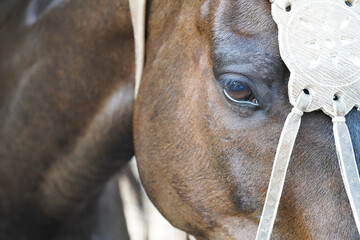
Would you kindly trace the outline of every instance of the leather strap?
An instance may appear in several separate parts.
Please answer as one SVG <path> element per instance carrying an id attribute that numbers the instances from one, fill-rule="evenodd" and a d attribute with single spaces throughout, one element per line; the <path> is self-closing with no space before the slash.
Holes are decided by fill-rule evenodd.
<path id="1" fill-rule="evenodd" d="M 144 66 L 145 46 L 145 26 L 146 4 L 146 0 L 129 0 L 130 9 L 132 22 L 133 26 L 135 45 L 135 59 L 136 63 L 135 78 L 135 98 L 136 98 L 140 84 L 141 79 Z"/>
<path id="2" fill-rule="evenodd" d="M 354 152 L 353 147 L 348 128 L 346 124 L 344 115 L 346 114 L 346 110 L 345 105 L 340 98 L 333 103 L 334 108 L 333 127 L 335 141 L 341 173 L 347 194 L 356 224 L 358 230 L 360 235 L 360 180 Z"/>
<path id="3" fill-rule="evenodd" d="M 287 170 L 294 145 L 301 121 L 301 117 L 308 106 L 311 104 L 312 96 L 303 92 L 302 92 L 299 97 L 295 106 L 289 114 L 285 122 L 280 138 L 274 162 L 263 210 L 260 221 L 256 237 L 256 240 L 266 240 L 270 239 L 278 208 L 283 188 Z"/>

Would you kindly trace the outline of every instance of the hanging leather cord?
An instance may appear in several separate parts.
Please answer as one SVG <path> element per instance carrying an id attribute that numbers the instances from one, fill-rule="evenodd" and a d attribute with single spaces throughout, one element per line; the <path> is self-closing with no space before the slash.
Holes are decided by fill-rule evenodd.
<path id="1" fill-rule="evenodd" d="M 360 234 L 360 182 L 359 175 L 352 143 L 347 125 L 345 119 L 346 110 L 345 105 L 340 99 L 334 101 L 333 105 L 334 107 L 334 116 L 332 120 L 333 124 L 333 129 L 336 147 L 341 173 L 345 187 L 345 188 L 350 204 L 359 234 Z"/>
<path id="2" fill-rule="evenodd" d="M 303 115 L 303 111 L 311 104 L 312 96 L 302 91 L 296 103 L 296 105 L 288 115 L 283 128 L 280 138 L 274 162 L 263 210 L 260 221 L 256 237 L 256 240 L 266 240 L 270 239 L 278 208 L 283 188 L 287 170 L 294 145 L 301 121 L 301 116 Z"/>

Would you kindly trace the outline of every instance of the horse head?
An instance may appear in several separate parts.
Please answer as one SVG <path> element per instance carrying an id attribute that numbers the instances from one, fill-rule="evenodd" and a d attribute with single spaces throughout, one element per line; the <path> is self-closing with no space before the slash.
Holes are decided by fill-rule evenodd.
<path id="1" fill-rule="evenodd" d="M 270 12 L 270 4 L 266 1 L 224 0 L 208 1 L 168 1 L 148 0 L 146 30 L 146 61 L 141 84 L 135 105 L 134 122 L 135 149 L 141 178 L 149 197 L 164 216 L 175 226 L 192 234 L 199 239 L 251 239 L 255 237 L 264 201 L 278 141 L 287 114 L 291 109 L 287 92 L 289 72 L 279 55 L 277 29 Z M 339 170 L 331 127 L 331 119 L 319 111 L 304 115 L 289 168 L 273 234 L 274 239 L 359 239 Z M 360 114 L 353 109 L 347 117 L 357 159 L 360 155 Z"/>
<path id="2" fill-rule="evenodd" d="M 123 219 L 115 174 L 133 155 L 133 137 L 140 175 L 148 195 L 159 210 L 173 225 L 201 239 L 254 239 L 257 230 L 280 133 L 291 107 L 287 91 L 289 72 L 279 54 L 277 29 L 270 13 L 270 3 L 264 1 L 227 0 L 179 1 L 147 0 L 145 61 L 142 80 L 135 104 L 133 123 L 133 95 L 135 70 L 134 57 L 134 42 L 128 0 L 76 0 L 39 0 L 15 1 L 7 0 L 0 3 L 0 239 L 87 239 L 92 237 L 124 239 L 127 232 L 118 230 Z M 321 112 L 305 113 L 290 164 L 273 234 L 274 239 L 359 239 L 338 166 L 330 119 Z M 357 159 L 360 155 L 360 114 L 353 110 L 346 117 Z"/>

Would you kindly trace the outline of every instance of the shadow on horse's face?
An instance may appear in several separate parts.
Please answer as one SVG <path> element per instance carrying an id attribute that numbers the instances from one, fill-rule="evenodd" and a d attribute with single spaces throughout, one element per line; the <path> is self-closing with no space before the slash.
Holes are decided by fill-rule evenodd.
<path id="1" fill-rule="evenodd" d="M 291 110 L 287 94 L 288 70 L 281 60 L 278 49 L 276 27 L 270 15 L 270 4 L 265 1 L 226 0 L 212 1 L 154 1 L 149 1 L 146 65 L 135 110 L 135 145 L 141 178 L 149 196 L 158 208 L 173 225 L 193 234 L 200 239 L 254 239 L 264 201 L 278 140 L 286 116 Z M 337 163 L 330 118 L 319 112 L 304 115 L 290 165 L 273 235 L 273 239 L 358 239 L 356 228 L 343 186 Z M 357 149 L 359 130 L 355 123 L 360 114 L 350 112 L 349 125 Z"/>

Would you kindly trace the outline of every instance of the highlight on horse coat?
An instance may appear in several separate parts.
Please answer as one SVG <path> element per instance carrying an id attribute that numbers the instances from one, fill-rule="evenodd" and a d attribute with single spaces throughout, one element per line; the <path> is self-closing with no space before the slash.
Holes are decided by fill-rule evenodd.
<path id="1" fill-rule="evenodd" d="M 210 239 L 255 239 L 263 208 L 279 139 L 286 117 L 293 107 L 289 101 L 288 86 L 290 73 L 279 52 L 278 29 L 271 15 L 271 3 L 267 1 L 231 0 L 171 1 L 147 0 L 144 19 L 144 47 L 141 81 L 135 100 L 136 45 L 128 0 L 2 0 L 0 4 L 0 239 L 13 240 L 21 239 L 38 240 L 129 239 L 123 201 L 128 193 L 119 190 L 119 176 L 125 177 L 139 195 L 139 186 L 127 169 L 128 162 L 135 154 L 141 182 L 147 195 L 158 210 L 173 226 L 201 240 Z M 360 239 L 343 182 L 337 158 L 331 119 L 318 110 L 302 115 L 302 121 L 291 157 L 271 239 Z M 355 108 L 345 115 L 357 163 L 360 155 L 360 113 Z M 358 3 L 353 1 L 343 5 L 357 9 Z M 358 57 L 360 53 L 353 52 L 352 57 Z"/>

